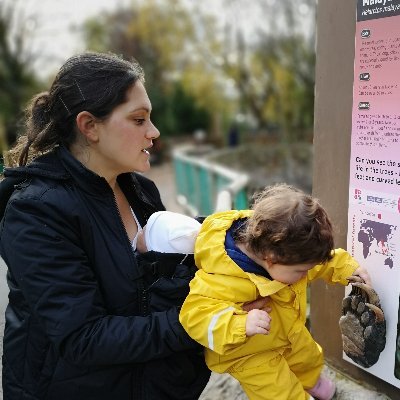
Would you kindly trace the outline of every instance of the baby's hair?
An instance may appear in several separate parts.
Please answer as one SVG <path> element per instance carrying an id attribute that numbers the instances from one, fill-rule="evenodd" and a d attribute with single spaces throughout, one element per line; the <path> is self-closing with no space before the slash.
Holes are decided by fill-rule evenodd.
<path id="1" fill-rule="evenodd" d="M 326 212 L 316 198 L 306 194 L 297 188 L 284 184 L 278 184 L 266 188 L 254 198 L 254 203 L 252 207 L 254 213 L 248 220 L 243 230 L 239 233 L 238 240 L 247 245 L 250 250 L 260 257 L 269 259 L 273 263 L 289 265 L 308 263 L 323 263 L 331 259 L 334 245 L 332 225 Z"/>

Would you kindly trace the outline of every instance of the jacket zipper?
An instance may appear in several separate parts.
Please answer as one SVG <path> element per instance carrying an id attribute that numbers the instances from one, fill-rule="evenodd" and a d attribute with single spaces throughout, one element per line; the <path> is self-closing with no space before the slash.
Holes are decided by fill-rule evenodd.
<path id="1" fill-rule="evenodd" d="M 145 392 L 145 388 L 142 381 L 143 377 L 143 368 L 135 367 L 132 372 L 132 400 L 144 400 L 146 397 Z M 144 286 L 143 280 L 139 278 L 136 283 L 138 288 L 139 312 L 140 315 L 145 316 L 147 311 L 147 293 Z M 121 214 L 119 210 L 115 196 L 111 189 L 111 194 L 115 208 L 117 214 L 120 222 L 120 225 L 124 231 L 126 240 L 125 241 L 129 254 L 129 256 L 132 262 L 132 269 L 135 263 L 132 246 L 128 235 L 124 226 Z"/>
<path id="2" fill-rule="evenodd" d="M 140 277 L 136 282 L 138 290 L 139 307 L 139 311 L 140 315 L 144 316 L 148 315 L 148 294 L 143 281 Z M 112 191 L 112 196 L 114 205 L 120 222 L 120 226 L 121 226 L 125 234 L 126 241 L 125 241 L 128 248 L 129 256 L 132 262 L 132 269 L 135 264 L 135 260 L 133 256 L 133 251 L 131 243 L 128 235 L 125 228 L 117 203 L 114 193 Z"/>

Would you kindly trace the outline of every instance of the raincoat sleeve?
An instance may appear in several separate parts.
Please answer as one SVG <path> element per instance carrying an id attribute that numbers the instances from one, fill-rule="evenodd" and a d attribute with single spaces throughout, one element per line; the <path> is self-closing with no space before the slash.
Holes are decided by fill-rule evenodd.
<path id="1" fill-rule="evenodd" d="M 327 262 L 323 264 L 318 264 L 308 272 L 308 279 L 312 281 L 313 280 L 321 278 L 328 283 L 339 283 L 343 285 L 347 285 L 349 283 L 347 278 L 352 275 L 359 266 L 358 262 L 346 251 L 344 249 L 338 248 L 333 251 L 333 258 Z"/>
<path id="2" fill-rule="evenodd" d="M 240 284 L 236 281 L 240 278 L 223 275 L 213 274 L 209 274 L 200 269 L 190 284 L 190 292 L 183 305 L 180 312 L 180 321 L 187 332 L 192 338 L 204 346 L 219 354 L 223 354 L 231 348 L 245 342 L 246 338 L 245 328 L 247 313 L 241 309 L 241 304 L 235 303 L 235 288 L 240 289 Z"/>
<path id="3" fill-rule="evenodd" d="M 46 334 L 63 357 L 70 362 L 84 366 L 120 364 L 125 363 L 142 362 L 163 357 L 198 346 L 186 333 L 180 324 L 177 307 L 161 312 L 155 312 L 147 316 L 131 316 L 115 315 L 107 309 L 107 304 L 101 292 L 100 285 L 81 244 L 78 218 L 74 218 L 72 206 L 61 202 L 57 206 L 42 199 L 28 198 L 10 201 L 3 219 L 1 229 L 1 253 L 7 264 L 11 267 L 12 279 L 17 281 L 25 300 Z"/>

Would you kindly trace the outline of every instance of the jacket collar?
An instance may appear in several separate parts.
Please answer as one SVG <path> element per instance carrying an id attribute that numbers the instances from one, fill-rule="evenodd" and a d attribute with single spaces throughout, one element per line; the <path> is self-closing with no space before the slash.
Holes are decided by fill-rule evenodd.
<path id="1" fill-rule="evenodd" d="M 4 174 L 6 178 L 10 177 L 17 178 L 21 181 L 34 177 L 39 177 L 53 179 L 59 181 L 67 181 L 72 179 L 81 189 L 92 194 L 100 194 L 104 195 L 104 190 L 110 190 L 109 186 L 106 180 L 87 168 L 75 158 L 65 146 L 61 145 L 50 152 L 36 158 L 26 166 L 5 169 Z"/>
<path id="2" fill-rule="evenodd" d="M 69 179 L 69 175 L 61 166 L 59 161 L 54 152 L 50 152 L 37 158 L 26 166 L 11 168 L 6 167 L 3 174 L 4 178 L 0 183 L 0 219 L 3 217 L 6 206 L 15 189 L 19 187 L 24 182 L 35 176 L 65 181 Z"/>
<path id="3" fill-rule="evenodd" d="M 87 168 L 74 157 L 66 147 L 61 145 L 52 151 L 38 157 L 26 166 L 13 168 L 5 168 L 4 175 L 5 179 L 0 182 L 0 219 L 2 217 L 6 204 L 17 186 L 23 182 L 35 177 L 47 178 L 57 181 L 72 182 L 85 192 L 102 200 L 108 194 L 113 197 L 112 190 L 105 179 Z M 125 173 L 118 176 L 118 181 L 122 189 L 126 195 L 130 204 L 139 218 L 141 224 L 145 223 L 152 212 L 157 210 L 150 198 L 148 198 L 142 189 L 142 185 L 135 173 Z"/>
<path id="4" fill-rule="evenodd" d="M 53 179 L 58 180 L 65 180 L 69 179 L 69 175 L 62 166 L 57 156 L 55 151 L 52 151 L 34 159 L 35 160 L 28 164 L 29 165 L 12 168 L 5 168 L 4 175 L 6 178 L 11 177 L 22 180 L 28 179 L 30 177 L 35 176 Z"/>
<path id="5" fill-rule="evenodd" d="M 63 146 L 61 146 L 56 150 L 56 154 L 63 168 L 66 172 L 74 181 L 74 183 L 78 185 L 81 190 L 90 194 L 103 196 L 108 190 L 111 195 L 112 191 L 105 178 L 101 177 L 87 168 L 71 154 L 71 152 Z"/>
<path id="6" fill-rule="evenodd" d="M 67 173 L 82 190 L 91 194 L 103 196 L 107 193 L 113 195 L 112 190 L 105 178 L 98 175 L 87 168 L 72 155 L 64 146 L 60 146 L 57 151 L 57 155 L 60 160 L 63 167 Z M 130 192 L 135 194 L 135 200 L 138 199 L 143 202 L 152 205 L 142 192 L 140 184 L 135 174 L 136 173 L 122 173 L 116 178 L 121 188 L 130 201 L 129 191 Z"/>

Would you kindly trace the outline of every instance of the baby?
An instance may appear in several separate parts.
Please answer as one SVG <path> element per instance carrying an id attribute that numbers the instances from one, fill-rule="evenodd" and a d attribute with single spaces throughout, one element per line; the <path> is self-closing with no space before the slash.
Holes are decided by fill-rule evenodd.
<path id="1" fill-rule="evenodd" d="M 323 355 L 321 347 L 315 342 L 305 326 L 306 314 L 306 288 L 309 281 L 320 278 L 328 282 L 346 284 L 348 276 L 357 275 L 370 284 L 369 274 L 343 249 L 333 249 L 333 236 L 331 223 L 326 213 L 317 200 L 295 188 L 283 184 L 266 188 L 257 198 L 252 210 L 234 210 L 211 215 L 201 224 L 191 217 L 166 211 L 154 213 L 138 236 L 137 247 L 138 252 L 161 252 L 168 258 L 182 253 L 182 262 L 193 255 L 199 270 L 190 284 L 190 292 L 183 304 L 180 315 L 180 321 L 190 336 L 206 347 L 205 357 L 208 367 L 215 372 L 227 372 L 238 379 L 250 400 L 288 400 L 311 399 L 330 400 L 335 394 L 335 384 L 320 374 L 323 366 Z M 260 297 L 269 298 L 268 306 L 261 309 L 252 307 Z"/>
<path id="2" fill-rule="evenodd" d="M 207 365 L 212 370 L 219 373 L 228 373 L 239 381 L 250 400 L 306 400 L 312 398 L 330 400 L 335 394 L 335 383 L 320 374 L 324 363 L 322 349 L 314 340 L 306 327 L 306 290 L 309 282 L 321 278 L 330 283 L 348 284 L 348 277 L 355 274 L 370 284 L 369 274 L 345 250 L 334 248 L 332 227 L 328 215 L 316 199 L 291 186 L 283 184 L 266 188 L 256 199 L 252 210 L 232 210 L 211 215 L 203 222 L 195 244 L 195 263 L 199 269 L 190 284 L 190 292 L 181 308 L 180 321 L 190 336 L 204 346 Z M 255 301 L 261 297 L 268 298 L 268 309 L 248 309 L 245 305 Z"/>

